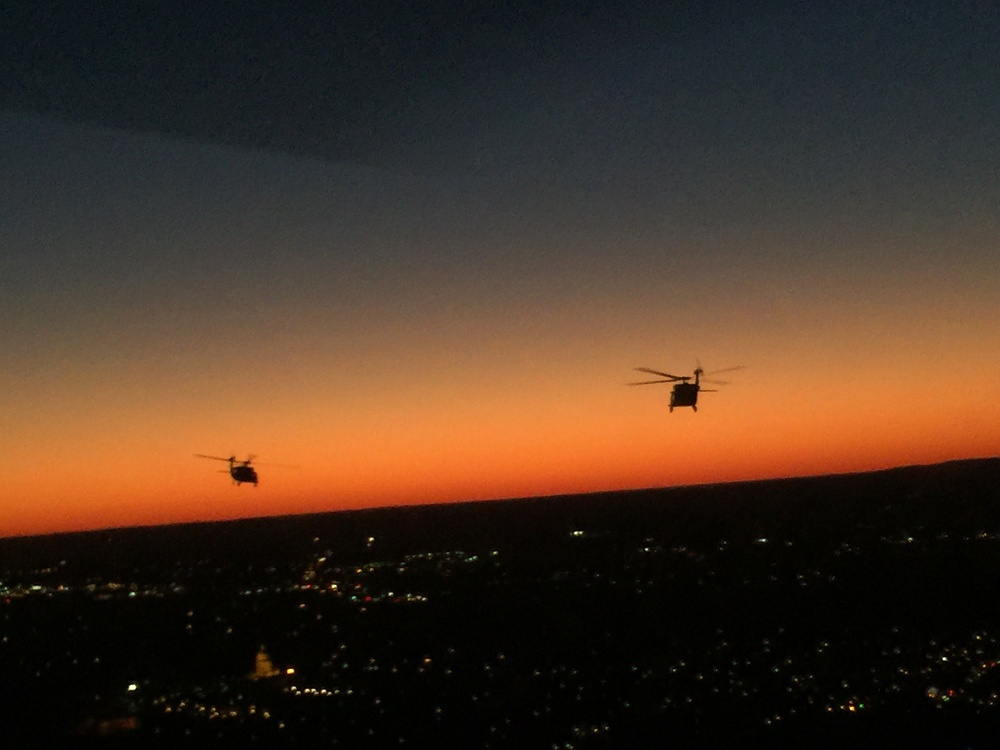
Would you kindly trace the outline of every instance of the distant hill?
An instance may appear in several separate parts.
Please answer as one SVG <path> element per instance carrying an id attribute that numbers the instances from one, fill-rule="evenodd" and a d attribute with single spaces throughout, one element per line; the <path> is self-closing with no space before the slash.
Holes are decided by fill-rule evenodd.
<path id="1" fill-rule="evenodd" d="M 936 533 L 974 533 L 1000 530 L 1000 458 L 984 458 L 850 474 L 520 499 L 384 508 L 288 516 L 0 539 L 0 569 L 32 570 L 61 563 L 95 572 L 149 567 L 181 560 L 213 560 L 220 564 L 243 565 L 267 560 L 279 565 L 317 550 L 325 550 L 332 558 L 344 562 L 445 549 L 541 549 L 579 529 L 591 535 L 654 537 L 661 543 L 749 539 L 767 535 L 803 541 L 888 528 L 932 529 Z"/>

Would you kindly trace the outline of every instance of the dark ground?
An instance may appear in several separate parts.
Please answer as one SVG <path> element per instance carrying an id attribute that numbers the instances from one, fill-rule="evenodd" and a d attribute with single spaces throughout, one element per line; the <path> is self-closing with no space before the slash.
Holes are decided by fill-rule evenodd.
<path id="1" fill-rule="evenodd" d="M 885 746 L 994 747 L 1000 734 L 1000 517 L 1000 459 L 985 459 L 854 475 L 524 500 L 379 510 L 0 540 L 0 655 L 6 676 L 0 691 L 4 742 L 133 747 L 206 741 L 243 746 L 438 747 L 712 747 L 762 742 L 770 746 L 821 747 Z M 280 668 L 293 665 L 296 673 L 258 682 L 246 679 L 262 643 Z"/>

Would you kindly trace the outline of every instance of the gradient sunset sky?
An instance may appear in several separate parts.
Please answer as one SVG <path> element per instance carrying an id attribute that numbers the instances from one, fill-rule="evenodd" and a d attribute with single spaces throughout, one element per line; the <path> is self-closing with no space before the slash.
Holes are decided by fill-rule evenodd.
<path id="1" fill-rule="evenodd" d="M 99 15 L 42 2 L 8 14 L 0 49 L 0 536 L 404 504 L 531 496 L 853 471 L 1000 454 L 1000 12 L 991 3 L 914 1 L 877 3 L 510 3 L 381 4 L 382 11 L 339 3 L 305 14 L 268 2 L 251 18 L 213 10 L 110 9 Z M 699 361 L 707 371 L 746 364 L 692 410 L 667 411 L 670 386 L 626 387 L 638 365 L 688 375 Z M 239 487 L 194 453 L 258 455 L 261 485 Z"/>

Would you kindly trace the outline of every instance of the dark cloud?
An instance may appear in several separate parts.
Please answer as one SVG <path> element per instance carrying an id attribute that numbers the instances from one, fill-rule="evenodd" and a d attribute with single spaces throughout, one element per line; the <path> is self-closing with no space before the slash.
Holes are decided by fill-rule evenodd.
<path id="1" fill-rule="evenodd" d="M 271 148 L 329 158 L 381 163 L 412 157 L 444 130 L 450 137 L 503 118 L 513 99 L 536 96 L 561 75 L 572 76 L 589 63 L 597 68 L 616 55 L 639 53 L 649 35 L 682 37 L 719 22 L 728 11 L 695 3 L 569 1 L 565 2 L 336 2 L 299 6 L 283 2 L 190 4 L 152 3 L 109 4 L 46 2 L 8 4 L 0 36 L 0 106 L 138 131 L 154 131 L 258 148 Z"/>
<path id="2" fill-rule="evenodd" d="M 89 4 L 40 0 L 10 5 L 0 26 L 0 106 L 85 123 L 385 167 L 434 172 L 464 170 L 489 175 L 491 183 L 536 205 L 551 191 L 591 213 L 603 205 L 616 215 L 644 202 L 650 215 L 683 196 L 685 213 L 699 214 L 709 204 L 756 216 L 766 205 L 797 205 L 805 196 L 807 212 L 867 192 L 885 193 L 900 182 L 980 184 L 966 173 L 995 153 L 1000 61 L 999 11 L 975 1 L 893 0 L 884 3 L 686 2 L 572 0 L 495 2 L 340 2 L 313 4 L 216 2 L 179 7 L 169 3 Z"/>

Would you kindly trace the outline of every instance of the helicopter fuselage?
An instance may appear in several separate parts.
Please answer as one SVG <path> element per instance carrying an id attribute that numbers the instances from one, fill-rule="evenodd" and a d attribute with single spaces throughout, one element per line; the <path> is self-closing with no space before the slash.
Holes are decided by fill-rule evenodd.
<path id="1" fill-rule="evenodd" d="M 242 464 L 231 464 L 230 469 L 230 473 L 233 479 L 238 484 L 245 483 L 251 483 L 256 487 L 258 484 L 258 477 L 256 471 L 248 463 Z"/>
<path id="2" fill-rule="evenodd" d="M 256 471 L 251 465 L 254 456 L 249 456 L 246 460 L 238 462 L 235 456 L 224 457 L 204 454 L 194 454 L 195 457 L 227 462 L 229 467 L 228 472 L 237 486 L 243 483 L 251 483 L 256 487 L 258 484 L 258 476 Z"/>
<path id="3" fill-rule="evenodd" d="M 691 406 L 693 410 L 697 411 L 697 400 L 700 387 L 697 383 L 692 383 L 682 382 L 674 385 L 671 392 L 669 409 L 670 408 L 671 413 L 675 407 Z"/>

